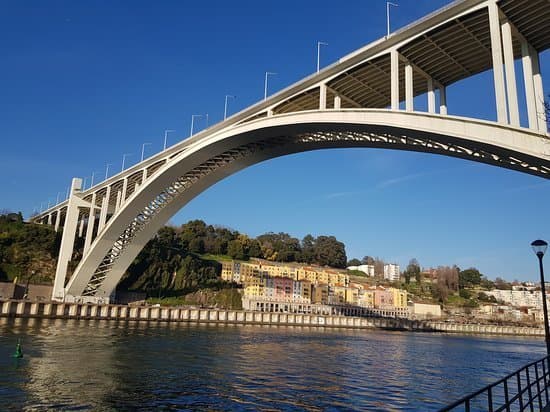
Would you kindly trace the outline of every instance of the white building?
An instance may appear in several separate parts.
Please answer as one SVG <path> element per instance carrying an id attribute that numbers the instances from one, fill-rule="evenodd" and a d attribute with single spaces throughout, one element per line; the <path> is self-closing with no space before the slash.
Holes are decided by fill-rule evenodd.
<path id="1" fill-rule="evenodd" d="M 484 292 L 486 294 L 490 296 L 494 296 L 497 300 L 497 301 L 501 301 L 509 305 L 519 307 L 531 307 L 542 308 L 542 295 L 540 291 L 501 290 L 495 289 L 495 290 Z M 549 300 L 547 295 L 547 304 Z"/>
<path id="2" fill-rule="evenodd" d="M 367 276 L 372 277 L 374 277 L 375 274 L 374 269 L 374 265 L 361 265 L 357 266 L 350 266 L 346 268 L 349 270 L 356 270 L 364 272 Z"/>
<path id="3" fill-rule="evenodd" d="M 395 281 L 400 279 L 400 269 L 399 265 L 395 264 L 385 264 L 384 267 L 384 279 L 386 279 L 390 281 Z"/>

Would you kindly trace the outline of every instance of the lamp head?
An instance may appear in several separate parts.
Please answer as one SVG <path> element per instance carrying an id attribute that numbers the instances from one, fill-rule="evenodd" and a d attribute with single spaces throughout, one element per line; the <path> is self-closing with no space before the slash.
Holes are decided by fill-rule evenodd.
<path id="1" fill-rule="evenodd" d="M 533 249 L 533 250 L 538 257 L 541 258 L 543 257 L 546 251 L 548 244 L 546 241 L 539 239 L 532 242 L 531 245 Z"/>

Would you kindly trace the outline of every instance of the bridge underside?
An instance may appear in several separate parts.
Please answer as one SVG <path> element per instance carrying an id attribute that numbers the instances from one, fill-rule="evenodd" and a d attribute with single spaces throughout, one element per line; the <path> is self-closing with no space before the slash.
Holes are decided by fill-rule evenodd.
<path id="1" fill-rule="evenodd" d="M 78 266 L 64 293 L 66 300 L 82 296 L 92 299 L 108 299 L 127 268 L 151 237 L 181 208 L 204 190 L 231 174 L 264 160 L 299 152 L 329 148 L 368 147 L 414 151 L 438 154 L 472 160 L 548 178 L 550 174 L 549 156 L 541 157 L 534 154 L 541 150 L 537 145 L 545 146 L 549 139 L 538 136 L 525 136 L 525 131 L 505 127 L 487 122 L 466 126 L 463 119 L 383 111 L 343 111 L 329 116 L 322 112 L 303 113 L 299 115 L 279 116 L 250 123 L 196 145 L 176 156 L 127 199 L 126 203 L 116 215 L 112 216 L 104 230 L 100 233 Z M 465 138 L 455 131 L 473 133 L 471 138 Z M 415 124 L 416 128 L 394 126 L 400 124 Z M 512 144 L 518 145 L 516 150 L 511 149 Z M 423 121 L 428 127 L 422 129 Z"/>
<path id="2" fill-rule="evenodd" d="M 255 163 L 282 155 L 317 149 L 343 147 L 366 147 L 418 151 L 462 158 L 519 171 L 546 178 L 550 176 L 550 149 L 539 54 L 550 47 L 550 2 L 546 0 L 458 0 L 394 33 L 373 42 L 343 57 L 333 64 L 234 115 L 84 191 L 80 179 L 74 179 L 69 198 L 36 216 L 33 220 L 53 225 L 56 231 L 64 228 L 54 286 L 54 299 L 108 299 L 125 271 L 144 245 L 169 218 L 194 197 L 224 177 Z M 448 116 L 447 87 L 486 70 L 492 70 L 496 122 L 492 122 Z M 76 233 L 84 239 L 83 256 L 67 284 L 66 280 L 69 263 L 74 267 L 73 250 Z M 415 112 L 415 102 L 425 96 L 427 113 Z M 476 99 L 482 90 L 464 98 Z"/>

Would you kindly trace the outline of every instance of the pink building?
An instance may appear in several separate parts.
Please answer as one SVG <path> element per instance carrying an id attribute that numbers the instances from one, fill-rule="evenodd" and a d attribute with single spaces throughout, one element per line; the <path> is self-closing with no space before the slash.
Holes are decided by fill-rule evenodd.
<path id="1" fill-rule="evenodd" d="M 275 298 L 284 299 L 293 299 L 293 279 L 284 277 L 274 277 L 274 287 L 275 291 L 274 296 Z"/>
<path id="2" fill-rule="evenodd" d="M 393 295 L 392 291 L 386 289 L 382 287 L 377 287 L 374 291 L 374 300 L 375 308 L 386 308 L 394 306 Z"/>

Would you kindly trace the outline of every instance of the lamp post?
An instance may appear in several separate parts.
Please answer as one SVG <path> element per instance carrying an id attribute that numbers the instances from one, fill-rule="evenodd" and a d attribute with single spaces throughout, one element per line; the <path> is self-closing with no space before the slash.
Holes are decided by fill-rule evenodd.
<path id="1" fill-rule="evenodd" d="M 201 118 L 204 116 L 200 115 L 192 115 L 191 119 L 190 136 L 190 137 L 193 136 L 194 128 L 194 122 L 195 118 Z"/>
<path id="2" fill-rule="evenodd" d="M 123 172 L 125 167 L 125 163 L 126 157 L 127 157 L 133 154 L 131 153 L 125 153 L 127 154 L 123 154 L 122 165 L 122 170 Z"/>
<path id="3" fill-rule="evenodd" d="M 387 16 L 387 34 L 386 38 L 389 38 L 390 34 L 390 6 L 398 7 L 398 4 L 396 4 L 388 1 L 386 2 L 387 8 L 386 12 Z"/>
<path id="4" fill-rule="evenodd" d="M 320 70 L 320 49 L 322 45 L 327 46 L 328 46 L 328 43 L 319 41 L 317 43 L 317 72 L 321 71 Z"/>
<path id="5" fill-rule="evenodd" d="M 171 132 L 175 132 L 175 130 L 171 130 L 169 129 L 170 130 L 165 130 L 164 143 L 163 151 L 164 150 L 165 150 L 167 146 L 167 141 L 168 133 Z"/>
<path id="6" fill-rule="evenodd" d="M 228 98 L 230 98 L 234 99 L 236 97 L 233 95 L 225 95 L 225 99 L 224 114 L 224 121 L 227 117 L 227 114 Z"/>
<path id="7" fill-rule="evenodd" d="M 141 161 L 145 160 L 144 159 L 145 148 L 147 145 L 151 145 L 151 143 L 144 143 L 142 144 L 141 157 Z"/>
<path id="8" fill-rule="evenodd" d="M 107 180 L 108 176 L 109 168 L 112 164 L 107 163 L 106 166 L 105 176 L 105 180 Z"/>
<path id="9" fill-rule="evenodd" d="M 91 182 L 90 187 L 93 187 L 94 186 L 94 182 L 95 176 L 97 173 L 101 173 L 99 172 L 94 172 L 96 171 L 92 172 L 91 177 Z"/>
<path id="10" fill-rule="evenodd" d="M 275 75 L 278 73 L 266 71 L 265 73 L 264 88 L 264 100 L 268 99 L 267 98 L 268 88 L 268 76 L 271 75 Z"/>
<path id="11" fill-rule="evenodd" d="M 544 276 L 542 259 L 547 248 L 548 244 L 546 241 L 538 239 L 532 242 L 531 245 L 533 249 L 539 260 L 540 277 L 541 281 L 541 287 L 543 307 L 544 324 L 545 334 L 545 339 L 547 351 L 547 355 L 550 355 L 550 331 L 548 321 L 548 317 L 546 297 Z"/>

